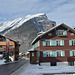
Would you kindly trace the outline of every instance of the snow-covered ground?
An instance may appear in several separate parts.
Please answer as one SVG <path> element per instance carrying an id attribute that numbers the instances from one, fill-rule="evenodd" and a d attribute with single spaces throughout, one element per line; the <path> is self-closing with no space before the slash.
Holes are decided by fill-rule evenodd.
<path id="1" fill-rule="evenodd" d="M 4 61 L 6 60 L 4 59 L 1 60 L 0 58 L 0 65 L 6 64 Z"/>
<path id="2" fill-rule="evenodd" d="M 73 73 L 75 72 L 75 66 L 42 66 L 31 64 L 27 63 L 29 64 L 26 64 L 24 65 L 11 75 L 40 75 L 54 73 L 67 73 L 72 72 L 70 73 L 74 72 Z M 70 74 L 71 75 L 75 75 L 75 74 Z"/>

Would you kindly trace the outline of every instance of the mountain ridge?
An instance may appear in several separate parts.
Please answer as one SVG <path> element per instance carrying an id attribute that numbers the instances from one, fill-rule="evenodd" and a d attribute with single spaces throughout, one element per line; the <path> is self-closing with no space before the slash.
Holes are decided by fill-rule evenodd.
<path id="1" fill-rule="evenodd" d="M 18 18 L 13 20 L 14 21 L 7 21 L 1 24 L 0 25 L 0 33 L 3 33 L 1 34 L 6 33 L 3 31 L 6 31 L 10 29 L 12 30 L 19 27 L 20 26 L 25 22 L 33 18 L 37 17 L 41 15 L 46 15 L 43 13 L 39 13 L 41 14 L 29 15 L 28 15 L 22 18 Z"/>
<path id="2" fill-rule="evenodd" d="M 14 24 L 12 21 L 12 25 L 9 21 L 7 24 L 8 25 L 4 24 L 3 26 L 7 25 L 6 26 L 4 30 L 0 32 L 2 33 L 0 34 L 2 34 L 14 40 L 19 41 L 20 45 L 20 52 L 21 52 L 25 53 L 27 50 L 31 48 L 31 43 L 33 39 L 37 36 L 37 33 L 46 31 L 47 30 L 51 28 L 53 26 L 51 25 L 56 25 L 56 22 L 54 21 L 49 20 L 46 15 L 47 14 L 39 14 L 37 15 L 36 13 L 35 15 L 31 15 L 33 16 L 29 15 L 27 16 L 21 19 L 22 18 L 19 18 L 18 23 L 18 25 L 15 21 Z"/>

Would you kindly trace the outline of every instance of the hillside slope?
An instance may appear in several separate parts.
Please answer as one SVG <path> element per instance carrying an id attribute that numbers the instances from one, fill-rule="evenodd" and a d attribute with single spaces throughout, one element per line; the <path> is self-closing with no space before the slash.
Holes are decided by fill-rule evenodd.
<path id="1" fill-rule="evenodd" d="M 1 32 L 1 33 L 6 35 L 8 37 L 17 41 L 19 41 L 20 45 L 21 45 L 20 48 L 20 52 L 21 52 L 25 53 L 27 50 L 31 48 L 31 44 L 32 40 L 36 37 L 38 32 L 42 32 L 47 30 L 51 28 L 52 25 L 56 25 L 56 22 L 54 21 L 48 20 L 47 16 L 45 15 L 47 14 L 43 14 L 37 15 L 37 13 L 34 17 L 34 14 L 32 18 L 32 16 L 30 17 L 31 16 L 26 16 L 26 17 L 21 19 L 20 21 L 12 23 L 15 24 L 11 26 L 11 22 L 10 24 L 8 23 L 6 28 L 4 28 Z"/>

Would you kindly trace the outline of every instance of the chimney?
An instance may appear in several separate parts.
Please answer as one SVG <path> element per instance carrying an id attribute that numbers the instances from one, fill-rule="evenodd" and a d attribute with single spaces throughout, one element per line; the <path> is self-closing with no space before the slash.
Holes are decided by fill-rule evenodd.
<path id="1" fill-rule="evenodd" d="M 54 21 L 52 21 L 52 25 L 51 28 L 54 28 L 56 26 L 56 22 Z"/>
<path id="2" fill-rule="evenodd" d="M 54 28 L 55 25 L 53 23 L 51 28 Z"/>

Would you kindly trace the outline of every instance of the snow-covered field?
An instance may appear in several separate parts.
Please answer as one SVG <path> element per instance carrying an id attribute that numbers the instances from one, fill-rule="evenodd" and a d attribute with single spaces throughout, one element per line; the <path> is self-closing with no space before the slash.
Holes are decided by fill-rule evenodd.
<path id="1" fill-rule="evenodd" d="M 73 73 L 75 72 L 75 66 L 42 66 L 31 64 L 28 63 L 28 64 L 23 65 L 22 67 L 12 74 L 13 75 L 40 75 L 53 73 L 67 73 L 72 72 L 70 73 L 74 72 Z M 70 75 L 75 75 L 75 74 L 69 74 Z M 60 74 L 60 75 L 61 75 L 62 74 Z M 64 75 L 65 75 L 66 74 L 64 74 Z"/>

